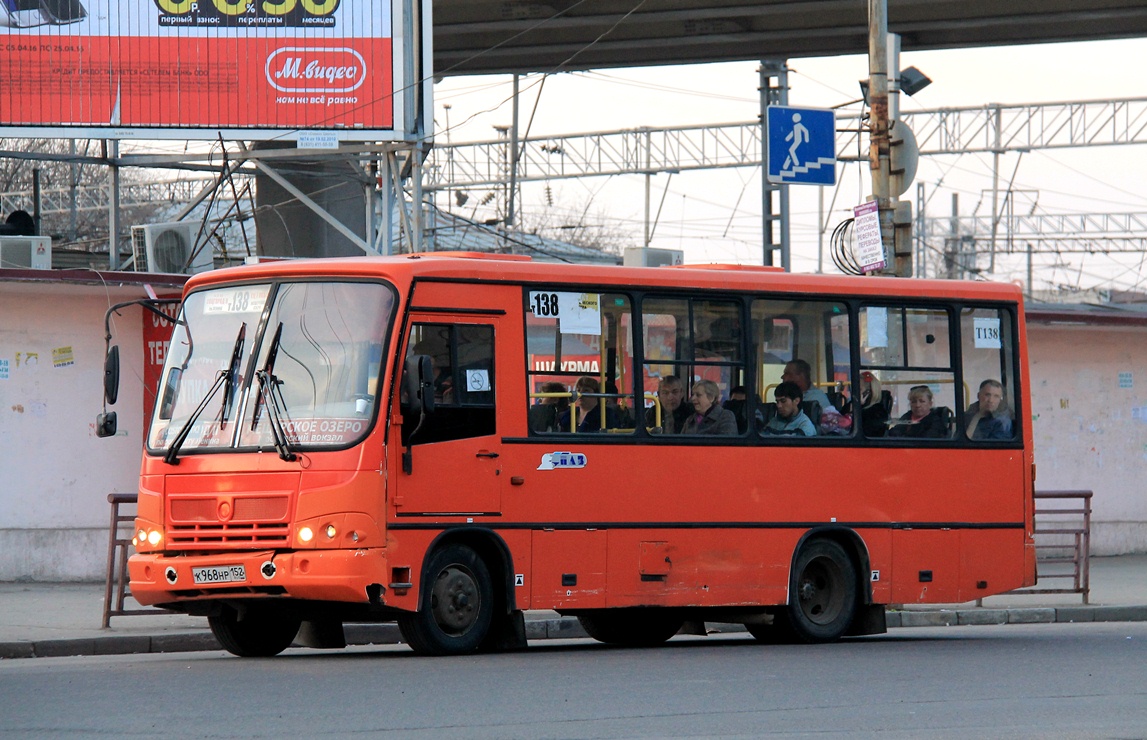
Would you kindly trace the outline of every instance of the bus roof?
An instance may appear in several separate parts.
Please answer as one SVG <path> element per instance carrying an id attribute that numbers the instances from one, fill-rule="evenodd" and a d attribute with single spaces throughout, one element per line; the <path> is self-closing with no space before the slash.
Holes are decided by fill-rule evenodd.
<path id="1" fill-rule="evenodd" d="M 543 283 L 556 286 L 567 282 L 606 287 L 682 287 L 734 291 L 756 291 L 950 299 L 960 297 L 979 300 L 1021 301 L 1022 291 L 1018 284 L 945 280 L 784 273 L 780 268 L 731 264 L 684 265 L 668 267 L 640 267 L 570 264 L 533 261 L 529 256 L 462 252 L 428 252 L 386 257 L 348 257 L 271 261 L 201 273 L 188 280 L 187 290 L 214 284 L 275 278 L 334 277 L 386 278 L 402 285 L 418 279 L 469 280 L 483 282 Z"/>

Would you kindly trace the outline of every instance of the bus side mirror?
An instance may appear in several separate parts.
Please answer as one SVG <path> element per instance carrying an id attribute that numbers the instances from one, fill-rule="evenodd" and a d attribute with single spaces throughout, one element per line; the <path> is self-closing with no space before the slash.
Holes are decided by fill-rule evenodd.
<path id="1" fill-rule="evenodd" d="M 118 397 L 119 375 L 120 366 L 118 345 L 113 345 L 109 349 L 105 358 L 104 369 L 104 396 L 106 404 L 113 405 L 116 403 Z"/>
<path id="2" fill-rule="evenodd" d="M 102 438 L 113 436 L 117 433 L 117 414 L 114 412 L 105 412 L 98 415 L 96 423 L 96 433 L 97 437 Z"/>
<path id="3" fill-rule="evenodd" d="M 433 364 L 429 355 L 412 355 L 406 360 L 404 369 L 400 394 L 402 411 L 404 415 L 416 415 L 421 416 L 422 413 L 433 413 L 434 407 Z"/>

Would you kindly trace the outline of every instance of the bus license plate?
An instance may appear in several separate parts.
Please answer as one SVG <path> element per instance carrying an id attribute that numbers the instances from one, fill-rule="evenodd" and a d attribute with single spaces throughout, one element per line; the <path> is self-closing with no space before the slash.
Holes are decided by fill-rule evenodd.
<path id="1" fill-rule="evenodd" d="M 192 568 L 193 579 L 195 584 L 211 584 L 241 582 L 246 581 L 245 569 L 244 565 L 229 565 L 231 566 L 204 567 Z"/>

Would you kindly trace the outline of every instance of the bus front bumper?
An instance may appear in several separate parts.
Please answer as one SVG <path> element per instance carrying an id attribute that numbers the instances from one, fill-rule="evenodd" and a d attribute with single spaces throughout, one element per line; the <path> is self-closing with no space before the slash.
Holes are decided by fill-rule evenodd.
<path id="1" fill-rule="evenodd" d="M 176 605 L 181 602 L 242 598 L 281 597 L 311 601 L 370 603 L 370 593 L 379 594 L 380 604 L 384 602 L 387 567 L 385 550 L 381 548 L 364 548 L 351 550 L 313 550 L 289 552 L 249 551 L 203 555 L 134 554 L 128 561 L 131 596 L 142 605 Z"/>

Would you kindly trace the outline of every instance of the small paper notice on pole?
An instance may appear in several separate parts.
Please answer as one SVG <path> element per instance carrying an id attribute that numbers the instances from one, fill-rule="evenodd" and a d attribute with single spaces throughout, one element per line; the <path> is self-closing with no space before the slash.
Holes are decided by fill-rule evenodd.
<path id="1" fill-rule="evenodd" d="M 886 261 L 880 227 L 878 201 L 870 201 L 854 208 L 854 223 L 853 228 L 856 241 L 856 255 L 862 271 L 866 273 L 882 269 L 886 266 Z"/>
<path id="2" fill-rule="evenodd" d="M 339 145 L 339 140 L 336 132 L 314 131 L 316 132 L 305 132 L 300 134 L 297 141 L 297 148 L 302 149 L 338 149 Z"/>

